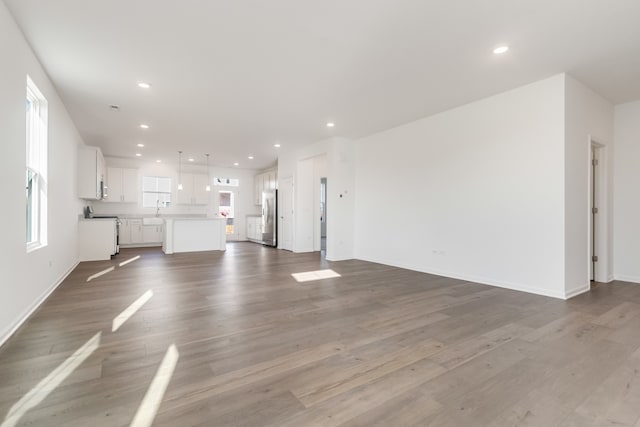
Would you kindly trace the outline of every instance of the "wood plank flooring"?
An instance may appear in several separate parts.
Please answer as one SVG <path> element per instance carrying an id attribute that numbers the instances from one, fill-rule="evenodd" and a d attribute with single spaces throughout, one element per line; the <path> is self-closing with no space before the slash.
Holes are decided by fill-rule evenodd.
<path id="1" fill-rule="evenodd" d="M 212 252 L 164 256 L 159 249 L 126 249 L 111 262 L 82 262 L 21 329 L 0 350 L 0 426 L 117 426 L 132 425 L 196 426 L 640 426 L 640 285 L 620 283 L 604 284 L 568 302 L 359 261 L 326 262 L 317 254 L 294 254 L 249 243 L 231 243 L 225 253 Z M 342 277 L 297 283 L 290 274 L 331 268 Z M 112 266 L 114 270 L 88 281 L 89 277 Z M 126 319 L 115 331 L 115 318 Z M 141 256 L 124 266 L 118 263 Z"/>

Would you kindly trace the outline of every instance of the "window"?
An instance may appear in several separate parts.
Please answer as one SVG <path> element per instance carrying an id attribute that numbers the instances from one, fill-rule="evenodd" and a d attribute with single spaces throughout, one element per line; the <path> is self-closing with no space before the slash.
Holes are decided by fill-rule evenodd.
<path id="1" fill-rule="evenodd" d="M 235 187 L 239 186 L 239 180 L 237 179 L 222 178 L 214 177 L 214 185 L 217 186 L 231 186 Z"/>
<path id="2" fill-rule="evenodd" d="M 27 76 L 26 93 L 26 168 L 25 172 L 26 206 L 26 246 L 28 252 L 47 245 L 47 118 L 48 112 L 47 101 L 29 76 Z"/>
<path id="3" fill-rule="evenodd" d="M 151 177 L 145 176 L 143 179 L 143 207 L 170 207 L 171 203 L 171 197 L 172 179 L 168 177 Z"/>

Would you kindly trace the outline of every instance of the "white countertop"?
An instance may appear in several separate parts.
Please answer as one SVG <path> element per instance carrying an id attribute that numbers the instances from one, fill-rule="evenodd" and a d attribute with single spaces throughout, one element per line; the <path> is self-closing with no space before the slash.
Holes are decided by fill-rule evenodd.
<path id="1" fill-rule="evenodd" d="M 187 218 L 180 217 L 177 217 L 173 218 L 163 218 L 167 221 L 213 221 L 226 220 L 226 218 L 199 218 L 185 217 Z"/>

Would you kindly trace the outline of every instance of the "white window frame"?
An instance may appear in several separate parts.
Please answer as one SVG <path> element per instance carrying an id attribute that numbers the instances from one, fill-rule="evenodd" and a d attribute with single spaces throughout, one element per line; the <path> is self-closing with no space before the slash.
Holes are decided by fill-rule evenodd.
<path id="1" fill-rule="evenodd" d="M 240 180 L 236 178 L 227 178 L 215 177 L 214 176 L 213 181 L 214 186 L 236 187 L 239 187 L 240 183 Z"/>
<path id="2" fill-rule="evenodd" d="M 162 176 L 143 176 L 142 187 L 142 203 L 143 207 L 150 207 L 157 208 L 155 207 L 164 208 L 168 208 L 172 206 L 173 202 L 173 195 L 171 190 L 167 191 L 159 191 L 159 179 L 168 179 L 170 182 L 169 188 L 170 190 L 174 180 L 170 177 Z M 169 199 L 168 201 L 169 205 L 167 207 L 166 200 L 164 206 L 157 206 L 159 205 L 149 206 L 145 205 L 145 194 L 168 195 Z M 146 179 L 155 179 L 155 191 L 145 190 L 145 186 L 144 184 Z M 158 200 L 158 197 L 155 198 Z"/>
<path id="3" fill-rule="evenodd" d="M 27 75 L 26 82 L 26 99 L 30 104 L 30 108 L 26 112 L 26 165 L 25 175 L 27 187 L 29 174 L 32 173 L 32 183 L 31 200 L 29 198 L 27 189 L 26 202 L 27 207 L 25 228 L 26 248 L 27 252 L 32 252 L 47 245 L 48 236 L 47 229 L 47 202 L 48 132 L 48 102 L 31 78 Z"/>

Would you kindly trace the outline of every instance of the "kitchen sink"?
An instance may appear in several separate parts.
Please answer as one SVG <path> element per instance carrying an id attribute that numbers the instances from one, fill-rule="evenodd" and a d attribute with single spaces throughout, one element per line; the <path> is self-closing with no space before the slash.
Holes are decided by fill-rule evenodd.
<path id="1" fill-rule="evenodd" d="M 148 218 L 143 218 L 143 225 L 161 225 L 164 223 L 164 219 L 163 218 L 153 217 L 146 217 Z"/>

